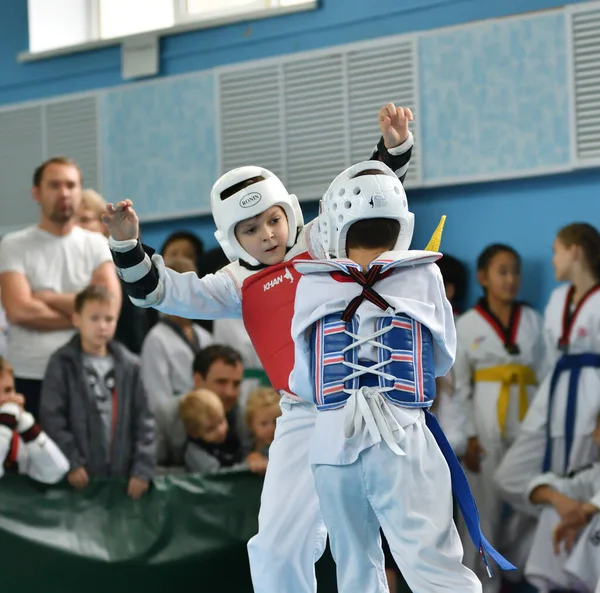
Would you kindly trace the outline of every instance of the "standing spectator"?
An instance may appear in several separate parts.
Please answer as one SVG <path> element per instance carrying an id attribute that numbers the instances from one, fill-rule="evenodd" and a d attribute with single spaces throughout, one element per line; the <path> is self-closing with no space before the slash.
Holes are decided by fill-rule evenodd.
<path id="1" fill-rule="evenodd" d="M 131 498 L 138 500 L 147 489 L 155 468 L 155 426 L 141 378 L 139 359 L 113 339 L 116 323 L 115 296 L 102 286 L 90 286 L 76 296 L 74 321 L 79 331 L 69 342 L 54 353 L 48 363 L 43 385 L 41 404 L 41 422 L 43 427 L 69 460 L 70 466 L 68 481 L 76 489 L 86 488 L 89 478 L 102 477 L 129 478 L 128 493 Z"/>
<path id="2" fill-rule="evenodd" d="M 8 340 L 7 357 L 14 368 L 17 392 L 24 394 L 27 408 L 34 416 L 38 413 L 41 384 L 49 356 L 73 336 L 72 315 L 74 311 L 75 294 L 89 285 L 104 285 L 115 295 L 116 303 L 120 307 L 121 291 L 106 240 L 100 235 L 77 227 L 75 217 L 81 201 L 82 174 L 74 161 L 63 157 L 55 157 L 41 164 L 34 172 L 32 196 L 40 206 L 40 224 L 5 235 L 0 245 L 0 283 L 2 303 L 11 327 Z"/>

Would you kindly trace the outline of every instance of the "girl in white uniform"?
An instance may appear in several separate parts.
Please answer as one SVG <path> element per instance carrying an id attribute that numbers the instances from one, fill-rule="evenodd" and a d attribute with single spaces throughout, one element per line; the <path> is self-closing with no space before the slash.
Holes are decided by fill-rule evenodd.
<path id="1" fill-rule="evenodd" d="M 538 476 L 528 485 L 528 499 L 542 508 L 531 551 L 525 569 L 527 579 L 542 593 L 549 593 L 558 589 L 592 593 L 600 576 L 600 461 L 568 478 L 562 478 L 551 472 Z M 594 432 L 594 440 L 600 447 L 600 420 Z"/>
<path id="2" fill-rule="evenodd" d="M 463 459 L 479 510 L 483 529 L 492 544 L 499 545 L 503 507 L 493 478 L 494 473 L 510 445 L 514 440 L 534 394 L 538 378 L 543 372 L 544 353 L 541 316 L 530 307 L 516 300 L 521 281 L 521 258 L 515 250 L 507 245 L 493 244 L 484 249 L 477 261 L 477 277 L 485 295 L 476 306 L 460 317 L 457 323 L 458 346 L 456 363 L 454 369 L 459 397 L 467 414 L 467 449 Z M 464 562 L 476 571 L 479 565 L 478 558 L 467 551 Z M 485 586 L 485 590 L 494 593 L 500 590 L 501 584 L 499 576 Z"/>
<path id="3" fill-rule="evenodd" d="M 565 476 L 595 461 L 599 450 L 593 441 L 592 436 L 600 410 L 600 233 L 588 223 L 575 223 L 561 229 L 554 242 L 553 264 L 557 280 L 568 283 L 555 289 L 546 308 L 544 324 L 547 348 L 551 355 L 552 369 L 545 377 L 528 412 L 518 437 L 505 457 L 496 474 L 496 481 L 505 500 L 536 516 L 539 510 L 527 499 L 527 485 L 538 474 L 550 471 L 559 476 Z"/>

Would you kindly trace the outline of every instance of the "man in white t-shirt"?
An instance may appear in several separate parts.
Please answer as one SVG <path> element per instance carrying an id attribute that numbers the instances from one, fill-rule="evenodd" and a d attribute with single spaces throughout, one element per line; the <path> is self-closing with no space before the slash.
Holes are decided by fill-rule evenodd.
<path id="1" fill-rule="evenodd" d="M 2 304 L 10 325 L 8 340 L 7 357 L 14 369 L 17 391 L 25 396 L 28 410 L 37 417 L 42 379 L 50 355 L 69 340 L 74 332 L 72 322 L 75 294 L 91 284 L 102 284 L 117 296 L 115 306 L 120 309 L 121 297 L 120 286 L 106 241 L 101 235 L 76 227 L 75 215 L 81 201 L 82 175 L 76 163 L 66 158 L 51 158 L 37 168 L 33 177 L 32 197 L 40 205 L 41 219 L 39 224 L 5 235 L 0 243 L 0 284 Z"/>

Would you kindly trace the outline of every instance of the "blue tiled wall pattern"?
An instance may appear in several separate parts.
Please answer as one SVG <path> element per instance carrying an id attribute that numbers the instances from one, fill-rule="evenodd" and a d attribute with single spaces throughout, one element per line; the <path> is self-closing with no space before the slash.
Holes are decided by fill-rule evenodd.
<path id="1" fill-rule="evenodd" d="M 569 164 L 569 123 L 565 17 L 563 13 L 549 13 L 499 21 L 487 22 L 425 34 L 419 39 L 419 53 L 421 144 L 423 159 L 423 178 L 425 183 L 482 177 L 490 178 L 528 170 L 558 167 Z"/>
<path id="2" fill-rule="evenodd" d="M 214 92 L 214 73 L 207 72 L 170 80 L 133 85 L 109 91 L 101 97 L 100 110 L 102 189 L 107 200 L 115 201 L 127 197 L 133 200 L 136 211 L 142 217 L 171 217 L 188 212 L 210 212 L 209 194 L 217 173 L 216 119 Z"/>
<path id="3" fill-rule="evenodd" d="M 420 105 L 417 110 L 421 129 L 420 145 L 423 158 L 423 180 L 425 185 L 509 176 L 521 172 L 567 167 L 570 156 L 565 15 L 554 12 L 499 21 L 475 23 L 469 26 L 424 33 L 419 40 Z M 217 174 L 216 113 L 213 72 L 203 72 L 187 77 L 115 88 L 101 97 L 102 189 L 108 200 L 130 197 L 141 217 L 168 218 L 191 212 L 210 212 L 208 194 Z"/>

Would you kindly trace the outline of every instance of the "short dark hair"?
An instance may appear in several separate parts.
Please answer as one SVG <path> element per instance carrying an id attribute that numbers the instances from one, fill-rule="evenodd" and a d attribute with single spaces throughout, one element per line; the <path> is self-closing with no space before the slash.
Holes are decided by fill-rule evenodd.
<path id="1" fill-rule="evenodd" d="M 90 285 L 76 295 L 75 299 L 74 308 L 76 313 L 80 314 L 87 302 L 95 301 L 107 303 L 112 301 L 115 298 L 113 293 L 104 286 L 102 285 Z"/>
<path id="2" fill-rule="evenodd" d="M 364 248 L 371 249 L 384 248 L 387 250 L 392 250 L 397 242 L 400 231 L 400 224 L 398 220 L 384 218 L 361 219 L 351 225 L 346 236 L 346 251 L 353 248 Z"/>
<path id="3" fill-rule="evenodd" d="M 397 220 L 382 218 L 375 218 L 371 219 L 363 219 L 356 222 L 351 225 L 348 231 L 346 239 L 346 251 L 353 248 L 361 248 L 374 249 L 383 248 L 387 250 L 392 250 L 397 242 L 400 231 L 400 224 Z M 372 169 L 366 169 L 357 173 L 351 178 L 356 178 L 364 176 L 386 175 L 383 171 L 374 168 Z"/>
<path id="4" fill-rule="evenodd" d="M 495 243 L 487 246 L 480 254 L 477 260 L 477 271 L 483 272 L 487 271 L 492 261 L 498 254 L 505 253 L 511 254 L 515 259 L 520 269 L 521 263 L 521 256 L 514 248 L 508 245 L 499 243 Z"/>
<path id="5" fill-rule="evenodd" d="M 53 164 L 57 164 L 75 167 L 78 170 L 81 184 L 83 185 L 83 176 L 81 170 L 75 161 L 67 157 L 57 156 L 58 157 L 53 157 L 45 161 L 35 169 L 32 182 L 34 187 L 40 187 L 46 168 Z"/>
<path id="6" fill-rule="evenodd" d="M 244 188 L 265 180 L 265 177 L 259 175 L 237 183 L 221 192 L 220 196 L 221 200 L 225 200 Z"/>
<path id="7" fill-rule="evenodd" d="M 441 273 L 445 285 L 452 285 L 454 288 L 454 296 L 451 303 L 461 305 L 466 295 L 467 285 L 467 270 L 465 265 L 458 259 L 445 253 L 442 258 L 436 261 Z"/>
<path id="8" fill-rule="evenodd" d="M 162 245 L 160 252 L 162 256 L 170 244 L 179 240 L 184 240 L 189 242 L 193 246 L 195 253 L 195 260 L 198 260 L 204 254 L 204 243 L 194 232 L 184 230 L 174 232 L 167 237 Z"/>
<path id="9" fill-rule="evenodd" d="M 227 365 L 236 366 L 243 363 L 241 355 L 237 350 L 225 345 L 216 344 L 207 347 L 199 351 L 196 355 L 193 362 L 193 373 L 197 373 L 204 378 L 207 376 L 210 368 L 216 361 L 221 360 Z"/>

